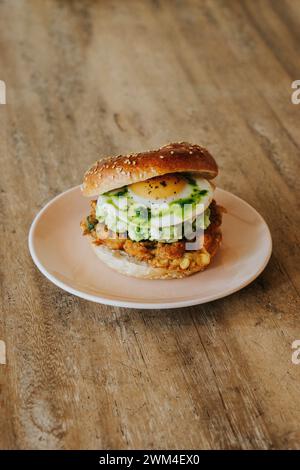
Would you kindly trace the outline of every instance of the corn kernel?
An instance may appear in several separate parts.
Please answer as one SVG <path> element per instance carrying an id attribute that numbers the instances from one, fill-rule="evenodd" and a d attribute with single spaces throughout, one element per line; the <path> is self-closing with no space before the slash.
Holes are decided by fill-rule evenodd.
<path id="1" fill-rule="evenodd" d="M 188 268 L 190 264 L 190 260 L 188 258 L 184 258 L 181 262 L 180 264 L 180 268 L 182 269 L 186 269 Z"/>
<path id="2" fill-rule="evenodd" d="M 210 255 L 207 253 L 202 253 L 199 255 L 200 261 L 200 263 L 203 265 L 208 265 L 210 262 Z"/>

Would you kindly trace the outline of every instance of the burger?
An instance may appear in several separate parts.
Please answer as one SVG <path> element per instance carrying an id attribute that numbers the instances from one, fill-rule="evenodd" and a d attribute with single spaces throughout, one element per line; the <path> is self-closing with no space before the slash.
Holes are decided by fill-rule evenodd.
<path id="1" fill-rule="evenodd" d="M 221 228 L 223 208 L 217 204 L 214 198 L 215 185 L 211 181 L 218 175 L 218 167 L 213 157 L 205 148 L 185 142 L 168 144 L 158 149 L 141 153 L 109 157 L 95 163 L 85 174 L 81 188 L 83 196 L 92 197 L 90 213 L 81 223 L 83 234 L 89 237 L 93 250 L 103 263 L 123 274 L 139 278 L 154 279 L 172 279 L 185 277 L 206 269 L 218 250 L 222 239 Z"/>

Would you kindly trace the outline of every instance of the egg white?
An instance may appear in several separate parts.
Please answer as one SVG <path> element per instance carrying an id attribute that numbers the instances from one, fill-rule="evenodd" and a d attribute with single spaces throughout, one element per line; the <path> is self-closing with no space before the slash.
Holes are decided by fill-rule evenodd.
<path id="1" fill-rule="evenodd" d="M 195 205 L 188 204 L 182 207 L 175 202 L 193 197 L 193 190 L 195 186 L 188 182 L 183 189 L 170 197 L 153 200 L 153 199 L 141 197 L 131 190 L 130 186 L 127 187 L 128 195 L 123 197 L 116 198 L 112 197 L 114 205 L 108 202 L 105 195 L 100 196 L 98 200 L 97 209 L 96 213 L 119 219 L 121 221 L 128 222 L 128 212 L 130 215 L 130 206 L 141 206 L 151 209 L 151 217 L 150 222 L 151 226 L 151 230 L 156 230 L 160 227 L 168 227 L 183 223 L 188 220 L 192 220 L 204 213 L 211 203 L 214 193 L 214 185 L 206 179 L 199 177 L 193 175 L 193 179 L 196 183 L 198 190 L 207 190 L 206 194 L 201 196 L 200 201 Z"/>
<path id="2" fill-rule="evenodd" d="M 128 192 L 132 199 L 137 203 L 150 208 L 154 204 L 167 204 L 172 202 L 176 202 L 176 200 L 183 199 L 191 197 L 193 188 L 192 183 L 191 185 L 188 181 L 183 190 L 174 195 L 165 198 L 155 199 L 155 200 L 138 196 L 135 192 L 131 190 L 130 186 L 128 186 Z M 207 190 L 208 194 L 201 199 L 203 199 L 213 193 L 214 188 L 211 183 L 207 180 L 203 178 L 193 176 L 193 179 L 196 183 L 199 190 Z"/>
<path id="3" fill-rule="evenodd" d="M 185 221 L 192 218 L 193 219 L 203 213 L 211 203 L 214 193 L 214 187 L 208 180 L 196 176 L 193 178 L 197 185 L 197 189 L 208 191 L 205 195 L 201 196 L 199 203 L 197 203 L 191 211 L 191 205 L 186 205 L 183 209 L 175 202 L 192 197 L 192 193 L 194 186 L 188 183 L 183 189 L 175 195 L 168 198 L 156 199 L 155 202 L 152 200 L 138 196 L 128 187 L 128 191 L 134 202 L 151 209 L 151 224 L 155 227 L 165 227 L 180 224 Z M 160 210 L 163 212 L 159 215 Z"/>

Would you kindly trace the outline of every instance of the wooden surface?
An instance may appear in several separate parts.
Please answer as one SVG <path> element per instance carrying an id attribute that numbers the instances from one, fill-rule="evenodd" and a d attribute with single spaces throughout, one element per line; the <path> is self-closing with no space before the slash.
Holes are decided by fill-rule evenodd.
<path id="1" fill-rule="evenodd" d="M 299 316 L 299 164 L 300 146 L 299 119 L 300 107 L 291 103 L 291 81 L 300 79 L 299 56 L 300 0 L 98 1 L 0 0 L 0 79 L 7 83 L 7 104 L 0 106 L 1 169 L 0 198 L 1 224 L 1 298 L 0 337 L 7 346 L 7 365 L 0 365 L 0 448 L 68 449 L 81 448 L 239 448 L 296 448 L 300 446 L 300 366 L 292 364 L 292 341 L 300 339 Z M 153 148 L 172 140 L 187 140 L 207 146 L 216 158 L 221 168 L 218 184 L 248 201 L 264 216 L 270 227 L 274 243 L 273 257 L 264 273 L 250 286 L 228 298 L 192 308 L 164 311 L 131 310 L 97 305 L 69 295 L 47 281 L 34 266 L 27 249 L 28 230 L 35 213 L 54 196 L 80 182 L 84 169 L 100 155 Z"/>

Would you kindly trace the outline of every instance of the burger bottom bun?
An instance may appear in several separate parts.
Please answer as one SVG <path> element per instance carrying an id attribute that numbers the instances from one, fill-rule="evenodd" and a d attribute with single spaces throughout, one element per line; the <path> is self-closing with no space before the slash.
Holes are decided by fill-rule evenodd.
<path id="1" fill-rule="evenodd" d="M 122 274 L 136 278 L 147 279 L 173 279 L 186 277 L 200 271 L 203 271 L 210 264 L 203 265 L 193 269 L 187 269 L 180 271 L 171 270 L 166 268 L 153 267 L 146 262 L 139 261 L 130 256 L 126 252 L 119 250 L 112 250 L 102 245 L 96 245 L 95 243 L 91 243 L 93 249 L 98 258 L 109 267 Z M 221 239 L 213 253 L 211 253 L 211 258 L 215 253 L 220 243 Z"/>

